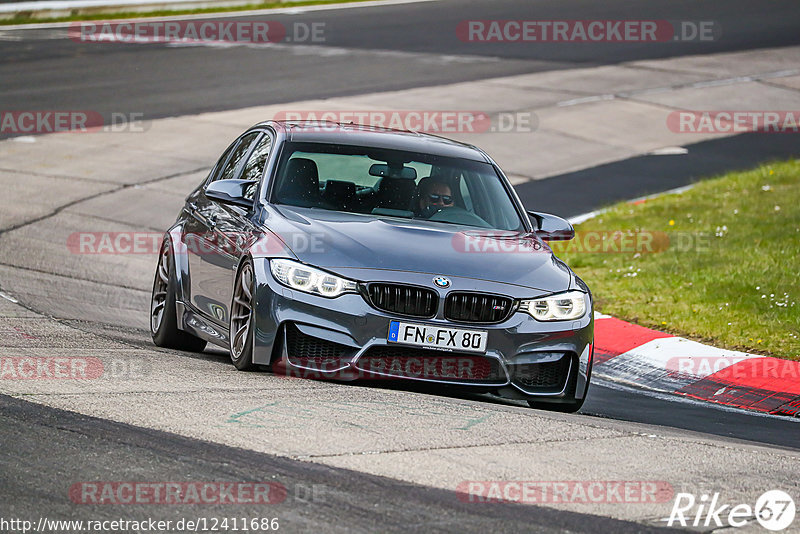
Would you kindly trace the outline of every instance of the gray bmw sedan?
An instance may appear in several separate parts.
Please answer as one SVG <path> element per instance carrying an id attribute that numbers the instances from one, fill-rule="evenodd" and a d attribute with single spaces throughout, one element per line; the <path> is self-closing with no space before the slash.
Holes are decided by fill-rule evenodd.
<path id="1" fill-rule="evenodd" d="M 587 395 L 593 358 L 593 305 L 589 287 L 552 253 L 547 241 L 572 239 L 572 225 L 557 216 L 525 210 L 499 166 L 479 148 L 430 135 L 339 123 L 270 121 L 251 127 L 228 147 L 205 179 L 189 196 L 174 225 L 165 234 L 154 279 L 150 325 L 156 345 L 200 352 L 208 342 L 227 348 L 236 369 L 247 370 L 262 366 L 289 376 L 341 380 L 414 380 L 461 387 L 527 401 L 531 406 L 577 412 Z"/>

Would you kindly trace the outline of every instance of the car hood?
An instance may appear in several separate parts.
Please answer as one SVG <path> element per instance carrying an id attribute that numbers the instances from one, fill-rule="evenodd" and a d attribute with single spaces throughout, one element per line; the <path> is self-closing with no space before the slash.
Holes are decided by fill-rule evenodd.
<path id="1" fill-rule="evenodd" d="M 265 225 L 279 237 L 300 261 L 336 272 L 337 269 L 374 269 L 413 272 L 496 281 L 549 292 L 565 291 L 570 287 L 571 273 L 534 234 L 515 232 L 488 231 L 473 227 L 424 221 L 282 206 L 271 211 Z"/>

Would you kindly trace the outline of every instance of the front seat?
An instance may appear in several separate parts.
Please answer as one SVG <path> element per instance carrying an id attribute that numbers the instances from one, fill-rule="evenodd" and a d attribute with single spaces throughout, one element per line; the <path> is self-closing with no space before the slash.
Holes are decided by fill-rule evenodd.
<path id="1" fill-rule="evenodd" d="M 329 204 L 339 210 L 346 211 L 351 211 L 357 199 L 355 183 L 335 180 L 328 180 L 325 185 L 324 198 Z"/>
<path id="2" fill-rule="evenodd" d="M 294 158 L 289 160 L 277 197 L 278 202 L 303 207 L 318 206 L 320 200 L 319 177 L 317 165 L 314 161 L 306 158 Z"/>
<path id="3" fill-rule="evenodd" d="M 411 179 L 384 177 L 379 184 L 376 192 L 375 201 L 375 208 L 385 208 L 399 210 L 407 210 L 412 196 L 415 189 L 415 181 Z"/>

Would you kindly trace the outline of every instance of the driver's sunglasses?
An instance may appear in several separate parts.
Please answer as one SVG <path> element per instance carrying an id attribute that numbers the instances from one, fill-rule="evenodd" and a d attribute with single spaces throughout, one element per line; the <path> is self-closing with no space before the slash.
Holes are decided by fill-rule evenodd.
<path id="1" fill-rule="evenodd" d="M 429 201 L 433 203 L 437 203 L 441 201 L 444 204 L 448 205 L 453 203 L 453 197 L 449 195 L 428 194 Z"/>

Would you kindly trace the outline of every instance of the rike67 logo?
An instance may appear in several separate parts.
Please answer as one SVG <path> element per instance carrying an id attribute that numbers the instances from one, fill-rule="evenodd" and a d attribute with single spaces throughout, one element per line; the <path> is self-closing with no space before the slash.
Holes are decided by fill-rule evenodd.
<path id="1" fill-rule="evenodd" d="M 668 526 L 695 527 L 744 527 L 754 519 L 765 529 L 776 532 L 785 530 L 793 523 L 796 513 L 796 504 L 789 494 L 780 490 L 771 490 L 762 494 L 756 501 L 754 506 L 748 503 L 733 504 L 722 501 L 718 492 L 710 496 L 704 493 L 699 499 L 690 493 L 677 493 L 667 522 Z"/>

